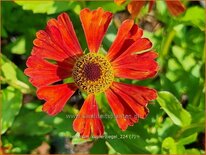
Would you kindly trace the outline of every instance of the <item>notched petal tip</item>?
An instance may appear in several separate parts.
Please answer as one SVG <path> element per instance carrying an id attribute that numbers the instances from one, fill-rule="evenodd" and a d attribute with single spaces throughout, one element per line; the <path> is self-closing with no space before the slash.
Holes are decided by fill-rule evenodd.
<path id="1" fill-rule="evenodd" d="M 155 89 L 151 89 L 146 87 L 138 86 L 116 82 L 113 82 L 112 86 L 105 93 L 108 100 L 108 102 L 115 116 L 122 116 L 120 117 L 115 117 L 118 125 L 121 130 L 126 130 L 128 126 L 133 126 L 135 122 L 136 123 L 138 122 L 138 118 L 145 119 L 149 113 L 149 109 L 147 108 L 147 104 L 152 100 L 156 99 L 157 95 L 157 93 Z"/>
<path id="2" fill-rule="evenodd" d="M 112 18 L 112 13 L 107 11 L 104 11 L 103 8 L 100 7 L 95 10 L 92 10 L 92 11 L 87 8 L 84 9 L 80 11 L 80 18 L 84 32 L 88 46 L 90 52 L 98 52 L 100 46 L 102 42 L 104 36 L 108 28 L 110 22 Z"/>
<path id="3" fill-rule="evenodd" d="M 63 108 L 69 98 L 73 95 L 77 88 L 74 84 L 70 83 L 72 84 L 63 84 L 51 86 L 47 86 L 39 88 L 37 91 L 37 96 L 38 98 L 46 101 L 43 106 L 42 110 L 50 115 L 54 116 L 55 115 L 62 111 Z"/>
<path id="4" fill-rule="evenodd" d="M 58 15 L 57 19 L 59 20 L 64 19 L 68 18 L 66 19 L 70 19 L 70 18 L 66 12 L 61 13 L 60 15 Z"/>
<path id="5" fill-rule="evenodd" d="M 62 80 L 72 75 L 72 65 L 68 65 L 64 63 L 65 64 L 63 67 L 61 63 L 54 64 L 38 56 L 34 55 L 32 55 L 27 59 L 26 64 L 28 68 L 25 69 L 24 72 L 26 75 L 30 77 L 29 81 L 36 87 L 38 88 L 44 86 L 46 86 L 55 82 L 61 81 Z"/>
<path id="6" fill-rule="evenodd" d="M 99 116 L 99 114 L 97 104 L 95 100 L 95 98 L 93 94 L 90 94 L 86 99 L 82 107 L 81 108 L 79 113 L 75 119 L 73 123 L 73 128 L 76 132 L 80 133 L 81 137 L 84 138 L 89 138 L 92 133 L 94 137 L 97 138 L 103 135 L 104 131 L 103 123 L 102 122 Z"/>
<path id="7" fill-rule="evenodd" d="M 148 78 L 152 78 L 157 74 L 159 70 L 159 66 L 157 62 L 154 59 L 159 55 L 153 51 L 147 51 L 145 52 L 138 52 L 134 54 L 124 54 L 114 61 L 113 60 L 112 64 L 114 71 L 116 77 L 126 78 L 128 79 L 143 80 Z M 134 52 L 136 49 L 139 49 L 139 51 L 143 51 L 138 47 L 135 49 L 131 46 L 131 48 L 126 51 L 129 53 L 134 53 Z M 144 49 L 150 48 L 151 44 L 150 43 L 146 45 L 145 45 Z M 141 49 L 143 47 L 142 45 Z"/>
<path id="8" fill-rule="evenodd" d="M 134 24 L 134 20 L 128 19 L 121 24 L 121 25 L 118 30 L 117 35 L 115 39 L 108 52 L 107 56 L 108 58 L 111 62 L 114 61 L 127 51 L 137 40 L 142 39 L 143 31 L 141 28 L 139 28 L 137 24 Z M 140 45 L 137 46 L 140 47 Z"/>
<path id="9" fill-rule="evenodd" d="M 33 41 L 34 47 L 37 50 L 32 51 L 32 55 L 41 55 L 42 57 L 54 60 L 59 60 L 61 61 L 70 57 L 76 58 L 83 54 L 82 50 L 79 43 L 71 21 L 69 17 L 66 13 L 62 13 L 56 18 L 58 19 L 51 18 L 53 19 L 48 20 L 45 30 L 41 30 L 36 33 L 37 38 Z"/>

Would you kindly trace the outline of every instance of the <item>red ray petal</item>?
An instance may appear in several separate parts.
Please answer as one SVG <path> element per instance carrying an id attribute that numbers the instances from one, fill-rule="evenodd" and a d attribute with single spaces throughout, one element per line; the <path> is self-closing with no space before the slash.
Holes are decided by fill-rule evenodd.
<path id="1" fill-rule="evenodd" d="M 177 16 L 184 12 L 186 8 L 185 7 L 180 1 L 181 0 L 170 1 L 172 0 L 166 0 L 166 3 L 169 11 L 172 15 Z"/>
<path id="2" fill-rule="evenodd" d="M 95 98 L 93 94 L 90 94 L 86 99 L 77 117 L 76 118 L 73 123 L 73 127 L 75 131 L 80 133 L 80 135 L 84 138 L 88 138 L 92 132 L 95 137 L 97 137 L 103 135 L 104 131 L 103 124 L 100 118 L 99 119 L 99 114 L 97 104 L 95 100 Z"/>
<path id="3" fill-rule="evenodd" d="M 72 72 L 72 66 L 66 65 L 56 65 L 49 62 L 37 56 L 30 56 L 27 61 L 26 64 L 28 68 L 24 71 L 25 74 L 30 77 L 30 81 L 34 86 L 39 87 L 46 86 L 55 82 L 57 82 L 61 80 L 70 76 Z"/>
<path id="4" fill-rule="evenodd" d="M 146 117 L 148 113 L 148 109 L 140 104 L 140 103 L 137 102 L 132 98 L 122 91 L 126 91 L 121 89 L 122 88 L 118 89 L 115 87 L 112 88 L 112 89 L 119 97 L 120 98 L 127 104 L 124 105 L 128 105 L 131 109 L 132 107 L 132 109 L 138 117 L 143 118 L 145 118 Z"/>
<path id="5" fill-rule="evenodd" d="M 90 119 L 88 117 L 88 119 L 85 123 L 85 124 L 84 128 L 83 133 L 82 133 L 79 135 L 83 138 L 89 138 L 91 133 L 90 123 Z M 76 132 L 77 132 L 77 131 L 76 130 Z"/>
<path id="6" fill-rule="evenodd" d="M 118 77 L 132 79 L 141 80 L 155 76 L 159 68 L 158 64 L 157 63 L 154 59 L 157 57 L 157 53 L 150 51 L 151 52 L 147 52 L 140 54 L 131 55 L 122 57 L 122 58 L 117 61 L 112 62 L 112 65 L 115 72 L 115 76 Z"/>
<path id="7" fill-rule="evenodd" d="M 145 4 L 147 0 L 135 1 L 137 0 L 133 0 L 128 4 L 127 8 L 129 12 L 132 16 L 134 18 L 138 15 L 141 9 Z"/>
<path id="8" fill-rule="evenodd" d="M 116 59 L 114 60 L 117 61 L 120 59 L 124 58 L 126 56 L 130 56 L 132 54 L 137 53 L 137 54 L 143 51 L 148 50 L 152 47 L 152 44 L 149 39 L 145 38 L 140 38 L 136 40 L 129 48 Z"/>
<path id="9" fill-rule="evenodd" d="M 118 56 L 125 52 L 135 41 L 142 37 L 143 33 L 143 30 L 139 28 L 135 23 L 134 25 L 134 21 L 128 19 L 123 22 L 119 29 L 116 37 L 108 52 L 107 58 L 111 61 L 115 60 Z"/>
<path id="10" fill-rule="evenodd" d="M 113 82 L 113 87 L 115 87 L 115 88 L 120 90 L 124 92 L 135 100 L 136 100 L 137 103 L 141 105 L 145 106 L 149 103 L 147 102 L 153 100 L 157 98 L 157 93 L 155 89 L 148 88 L 143 86 L 138 86 L 130 84 L 126 84 L 118 82 Z"/>
<path id="11" fill-rule="evenodd" d="M 38 55 L 39 57 L 46 58 L 59 61 L 62 61 L 68 57 L 68 55 L 59 47 L 51 40 L 49 36 L 45 31 L 41 30 L 36 33 L 37 39 L 36 38 L 33 42 L 34 46 L 32 50 L 32 55 Z"/>
<path id="12" fill-rule="evenodd" d="M 66 13 L 64 13 L 59 16 L 58 17 L 58 23 L 59 23 L 58 27 L 61 32 L 62 35 L 65 41 L 66 47 L 67 45 L 67 50 L 71 50 L 71 53 L 72 51 L 74 55 L 82 55 L 82 50 L 78 40 L 71 21 L 69 17 Z"/>
<path id="13" fill-rule="evenodd" d="M 128 126 L 131 126 L 138 121 L 138 117 L 143 118 L 145 118 L 149 112 L 146 106 L 150 100 L 152 100 L 156 99 L 157 95 L 157 94 L 156 90 L 140 86 L 130 85 L 131 84 L 126 84 L 115 82 L 113 82 L 112 86 L 106 92 L 106 96 L 108 100 L 110 106 L 114 114 L 115 116 L 116 114 L 116 120 L 118 125 L 122 130 L 126 130 Z M 122 117 L 117 117 L 118 116 L 124 116 Z"/>
<path id="14" fill-rule="evenodd" d="M 91 11 L 87 8 L 85 9 L 83 9 L 80 13 L 80 18 L 84 32 L 85 33 L 86 39 L 90 52 L 98 52 L 98 50 L 105 34 L 108 28 L 108 26 L 112 18 L 112 13 L 104 11 L 102 8 L 98 8 L 97 10 Z"/>
<path id="15" fill-rule="evenodd" d="M 49 86 L 42 87 L 37 90 L 37 97 L 46 101 L 44 105 L 42 110 L 46 112 L 50 115 L 55 115 L 60 112 L 61 112 L 68 99 L 73 95 L 77 88 L 74 84 L 59 84 L 61 85 Z"/>
<path id="16" fill-rule="evenodd" d="M 47 24 L 46 31 L 41 30 L 37 32 L 36 37 L 37 35 L 37 39 L 34 40 L 34 45 L 35 45 L 32 51 L 32 55 L 37 55 L 46 58 L 61 61 L 69 57 L 77 57 L 81 55 L 82 55 L 82 50 L 79 43 L 77 38 L 71 21 L 69 17 L 66 13 L 63 13 L 58 16 L 58 20 L 52 19 L 49 20 Z"/>
<path id="17" fill-rule="evenodd" d="M 131 126 L 138 121 L 138 118 L 134 112 L 122 98 L 116 93 L 115 93 L 113 89 L 108 89 L 105 93 L 109 104 L 115 117 L 117 123 L 120 129 L 124 131 L 125 130 L 126 130 L 128 126 Z"/>

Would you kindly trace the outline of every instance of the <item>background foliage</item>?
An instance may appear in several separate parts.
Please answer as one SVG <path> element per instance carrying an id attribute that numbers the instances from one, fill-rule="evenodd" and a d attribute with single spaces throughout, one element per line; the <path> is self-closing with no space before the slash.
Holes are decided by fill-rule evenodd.
<path id="1" fill-rule="evenodd" d="M 1 98 L 2 103 L 1 136 L 2 145 L 0 150 L 7 153 L 51 153 L 119 153 L 121 154 L 138 153 L 194 154 L 203 154 L 205 145 L 205 134 L 204 130 L 205 118 L 204 82 L 205 60 L 205 14 L 204 9 L 200 2 L 196 1 L 184 1 L 184 2 L 187 8 L 186 12 L 178 17 L 172 17 L 167 10 L 164 1 L 157 1 L 155 9 L 148 15 L 147 11 L 148 7 L 143 8 L 139 16 L 134 20 L 145 30 L 144 35 L 152 40 L 154 49 L 159 53 L 158 61 L 160 65 L 160 70 L 158 75 L 153 79 L 142 81 L 134 81 L 124 80 L 124 82 L 142 85 L 146 85 L 157 89 L 159 93 L 159 97 L 154 103 L 149 105 L 150 112 L 147 118 L 134 125 L 123 132 L 118 128 L 114 119 L 103 119 L 105 126 L 105 137 L 97 140 L 93 139 L 81 139 L 75 133 L 72 128 L 72 118 L 67 118 L 68 115 L 77 114 L 83 102 L 83 98 L 80 93 L 76 93 L 71 99 L 61 113 L 54 117 L 51 117 L 41 111 L 43 101 L 38 100 L 35 94 L 35 89 L 28 81 L 28 77 L 24 76 L 25 63 L 27 58 L 30 54 L 33 40 L 37 31 L 44 28 L 48 19 L 57 17 L 59 13 L 64 11 L 69 14 L 73 22 L 75 30 L 83 49 L 87 48 L 79 18 L 79 13 L 81 9 L 87 7 L 93 9 L 101 7 L 115 14 L 102 46 L 106 51 L 114 39 L 117 31 L 117 27 L 123 17 L 129 17 L 125 10 L 126 4 L 118 6 L 112 1 L 103 2 L 85 1 L 3 1 L 1 5 L 2 24 L 1 25 L 1 45 L 2 49 L 1 60 L 1 73 L 0 78 L 2 83 Z M 101 114 L 111 114 L 105 98 L 102 94 L 97 97 Z"/>

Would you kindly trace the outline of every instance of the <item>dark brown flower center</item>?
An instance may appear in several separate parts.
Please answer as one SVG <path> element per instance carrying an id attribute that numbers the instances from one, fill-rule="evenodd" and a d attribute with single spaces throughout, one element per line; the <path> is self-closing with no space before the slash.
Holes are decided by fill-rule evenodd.
<path id="1" fill-rule="evenodd" d="M 91 81 L 95 81 L 95 80 L 99 79 L 102 73 L 101 74 L 100 66 L 98 64 L 92 63 L 87 63 L 89 64 L 85 64 L 84 67 L 84 74 L 87 79 Z"/>

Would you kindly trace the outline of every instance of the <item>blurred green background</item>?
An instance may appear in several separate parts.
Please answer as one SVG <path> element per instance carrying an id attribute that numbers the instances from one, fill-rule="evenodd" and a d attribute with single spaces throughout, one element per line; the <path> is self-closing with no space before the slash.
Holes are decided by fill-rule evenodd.
<path id="1" fill-rule="evenodd" d="M 178 17 L 173 17 L 169 14 L 164 1 L 157 1 L 154 10 L 148 14 L 148 6 L 144 7 L 139 15 L 135 20 L 138 25 L 144 29 L 144 36 L 149 38 L 153 43 L 153 48 L 159 53 L 158 62 L 160 66 L 160 71 L 156 77 L 148 80 L 140 81 L 123 80 L 124 82 L 148 86 L 158 90 L 159 97 L 153 104 L 149 104 L 150 113 L 145 120 L 141 120 L 132 127 L 130 127 L 124 132 L 119 129 L 114 119 L 103 119 L 105 127 L 105 137 L 100 139 L 82 139 L 73 131 L 72 126 L 73 119 L 66 116 L 77 114 L 84 100 L 81 93 L 77 92 L 69 101 L 62 112 L 55 117 L 51 117 L 41 111 L 43 101 L 38 100 L 35 94 L 35 89 L 28 81 L 28 77 L 24 75 L 25 63 L 28 56 L 30 55 L 35 34 L 39 30 L 45 28 L 47 21 L 51 18 L 55 18 L 62 12 L 67 12 L 72 20 L 75 30 L 83 50 L 87 48 L 85 39 L 79 18 L 79 14 L 80 10 L 86 7 L 93 9 L 101 7 L 108 11 L 114 12 L 114 18 L 103 41 L 102 48 L 108 50 L 116 35 L 119 25 L 123 19 L 131 17 L 126 10 L 127 3 L 121 6 L 116 5 L 113 1 L 109 1 L 105 2 L 101 1 L 50 1 L 5 1 L 1 2 L 1 15 L 2 19 L 1 28 L 1 89 L 2 112 L 1 121 L 1 152 L 8 153 L 19 153 L 23 154 L 38 153 L 42 154 L 49 153 L 82 153 L 137 154 L 135 153 L 147 154 L 151 153 L 156 154 L 204 154 L 205 142 L 205 100 L 204 96 L 205 90 L 204 84 L 205 74 L 205 11 L 203 5 L 198 1 L 182 1 L 186 6 L 186 12 Z M 99 106 L 100 114 L 112 114 L 104 95 L 99 95 L 97 99 Z"/>

